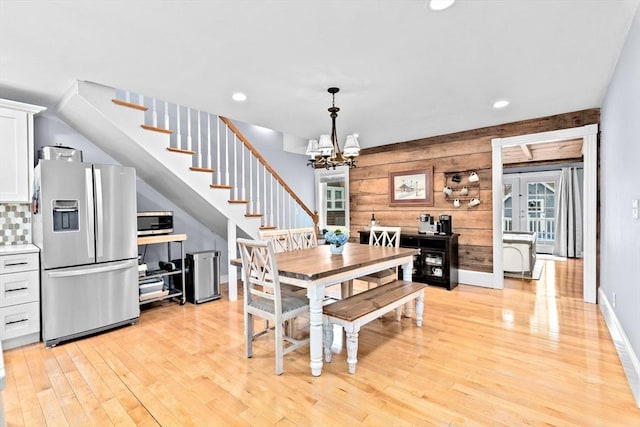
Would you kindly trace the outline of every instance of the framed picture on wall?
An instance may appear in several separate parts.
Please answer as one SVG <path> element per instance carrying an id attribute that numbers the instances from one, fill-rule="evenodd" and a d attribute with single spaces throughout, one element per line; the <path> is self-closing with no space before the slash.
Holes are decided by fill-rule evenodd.
<path id="1" fill-rule="evenodd" d="M 390 206 L 431 206 L 434 204 L 433 199 L 433 167 L 418 170 L 397 172 L 389 172 L 389 202 Z"/>

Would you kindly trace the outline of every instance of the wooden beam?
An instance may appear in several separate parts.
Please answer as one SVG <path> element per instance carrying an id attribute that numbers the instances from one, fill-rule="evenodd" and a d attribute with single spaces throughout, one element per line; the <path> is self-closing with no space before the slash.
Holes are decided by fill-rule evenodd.
<path id="1" fill-rule="evenodd" d="M 533 156 L 531 151 L 527 144 L 523 144 L 520 146 L 525 155 L 525 157 L 529 160 L 533 160 Z"/>

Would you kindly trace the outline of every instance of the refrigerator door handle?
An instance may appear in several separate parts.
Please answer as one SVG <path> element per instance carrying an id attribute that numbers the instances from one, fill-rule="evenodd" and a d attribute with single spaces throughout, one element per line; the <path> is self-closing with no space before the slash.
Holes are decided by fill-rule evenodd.
<path id="1" fill-rule="evenodd" d="M 53 278 L 57 278 L 79 276 L 114 271 L 124 269 L 131 268 L 132 264 L 132 261 L 124 261 L 120 262 L 106 266 L 102 266 L 91 268 L 72 269 L 64 271 L 48 271 L 47 273 L 48 277 Z"/>
<path id="2" fill-rule="evenodd" d="M 97 258 L 99 259 L 103 256 L 104 252 L 104 228 L 103 199 L 102 184 L 101 173 L 100 169 L 96 168 L 95 170 L 96 194 L 96 220 L 97 224 L 96 231 L 96 236 Z"/>
<path id="3" fill-rule="evenodd" d="M 87 228 L 86 232 L 88 255 L 89 258 L 95 258 L 94 247 L 94 240 L 93 236 L 94 230 L 94 211 L 93 188 L 93 179 L 92 168 L 85 168 L 85 180 L 86 202 L 86 207 L 85 211 Z"/>

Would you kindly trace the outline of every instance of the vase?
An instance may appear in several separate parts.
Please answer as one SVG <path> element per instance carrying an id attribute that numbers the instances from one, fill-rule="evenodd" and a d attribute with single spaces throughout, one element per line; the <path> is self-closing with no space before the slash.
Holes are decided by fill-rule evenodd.
<path id="1" fill-rule="evenodd" d="M 330 250 L 332 254 L 342 254 L 344 247 L 344 245 L 338 246 L 337 246 L 334 244 L 330 244 Z"/>

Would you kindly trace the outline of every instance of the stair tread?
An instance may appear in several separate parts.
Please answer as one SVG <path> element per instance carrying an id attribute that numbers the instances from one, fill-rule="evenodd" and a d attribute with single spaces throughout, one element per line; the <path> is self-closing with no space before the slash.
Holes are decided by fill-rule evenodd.
<path id="1" fill-rule="evenodd" d="M 162 133 L 171 134 L 173 133 L 173 130 L 162 128 L 157 127 L 149 125 L 143 124 L 142 123 L 141 127 L 146 130 L 158 132 Z"/>
<path id="2" fill-rule="evenodd" d="M 210 168 L 196 167 L 190 167 L 191 172 L 192 171 L 201 172 L 207 172 L 211 173 L 215 171 L 214 170 Z"/>
<path id="3" fill-rule="evenodd" d="M 112 99 L 112 102 L 118 105 L 143 111 L 147 111 L 149 109 L 146 106 L 129 102 L 117 99 Z"/>
<path id="4" fill-rule="evenodd" d="M 245 214 L 245 217 L 261 217 L 264 215 L 260 213 L 248 213 L 250 214 Z"/>
<path id="5" fill-rule="evenodd" d="M 186 154 L 192 155 L 196 153 L 196 152 L 192 150 L 188 150 L 177 148 L 171 147 L 167 147 L 167 150 L 173 152 L 177 153 Z"/>
<path id="6" fill-rule="evenodd" d="M 218 184 L 210 184 L 210 188 L 228 189 L 232 189 L 234 187 L 230 185 Z"/>
<path id="7" fill-rule="evenodd" d="M 233 199 L 227 201 L 230 203 L 241 204 L 248 204 L 249 202 L 249 200 Z"/>
<path id="8" fill-rule="evenodd" d="M 258 228 L 260 228 L 260 230 L 268 230 L 277 229 L 277 226 L 262 226 Z"/>

